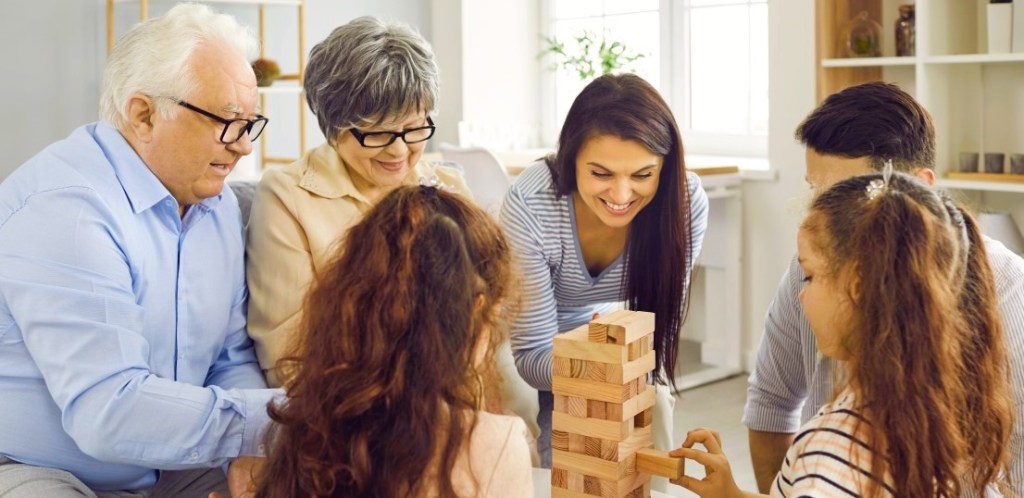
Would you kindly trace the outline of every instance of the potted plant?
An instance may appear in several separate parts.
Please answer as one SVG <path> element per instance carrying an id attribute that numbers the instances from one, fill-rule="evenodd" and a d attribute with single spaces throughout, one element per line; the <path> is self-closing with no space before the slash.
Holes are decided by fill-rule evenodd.
<path id="1" fill-rule="evenodd" d="M 566 71 L 576 74 L 582 80 L 588 80 L 597 76 L 623 70 L 628 70 L 630 65 L 646 55 L 634 52 L 627 48 L 624 43 L 616 40 L 609 40 L 606 32 L 602 33 L 599 39 L 594 33 L 587 29 L 574 37 L 575 46 L 568 46 L 563 42 L 552 36 L 545 38 L 546 47 L 541 51 L 540 57 L 550 56 L 555 59 L 553 69 L 561 68 Z"/>

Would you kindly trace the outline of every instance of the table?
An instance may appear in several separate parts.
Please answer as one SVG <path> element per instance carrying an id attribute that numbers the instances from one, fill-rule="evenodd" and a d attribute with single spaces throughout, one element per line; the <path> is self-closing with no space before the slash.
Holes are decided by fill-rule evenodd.
<path id="1" fill-rule="evenodd" d="M 551 494 L 550 475 L 550 469 L 533 468 L 532 478 L 535 498 L 550 498 Z M 651 494 L 651 498 L 672 498 L 672 496 L 652 489 Z"/>

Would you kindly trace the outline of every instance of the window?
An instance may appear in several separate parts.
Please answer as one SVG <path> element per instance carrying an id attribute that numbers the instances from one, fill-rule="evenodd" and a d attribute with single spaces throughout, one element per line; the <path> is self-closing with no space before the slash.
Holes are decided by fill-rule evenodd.
<path id="1" fill-rule="evenodd" d="M 623 42 L 631 51 L 645 54 L 629 68 L 653 84 L 671 105 L 680 125 L 688 155 L 764 158 L 767 154 L 768 99 L 767 42 L 767 0 L 548 0 L 545 11 L 548 15 L 547 32 L 571 47 L 576 36 L 585 31 Z M 571 102 L 585 84 L 575 75 L 558 69 L 550 74 L 545 85 L 545 137 L 555 137 Z M 766 161 L 754 161 L 759 167 L 766 168 Z"/>

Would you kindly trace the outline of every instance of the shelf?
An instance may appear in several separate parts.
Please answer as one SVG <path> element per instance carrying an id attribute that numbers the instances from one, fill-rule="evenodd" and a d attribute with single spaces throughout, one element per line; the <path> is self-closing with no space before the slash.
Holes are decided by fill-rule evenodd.
<path id="1" fill-rule="evenodd" d="M 822 67 L 831 68 L 858 67 L 877 67 L 900 66 L 912 66 L 918 61 L 916 57 L 903 56 L 905 57 L 874 57 L 852 58 L 842 58 L 824 59 L 820 62 Z"/>
<path id="2" fill-rule="evenodd" d="M 1024 53 L 1004 53 L 1002 54 L 974 54 L 952 55 L 942 55 L 928 56 L 923 58 L 925 64 L 965 64 L 1019 62 L 1024 62 Z"/>
<path id="3" fill-rule="evenodd" d="M 259 5 L 272 5 L 295 6 L 299 6 L 302 4 L 302 0 L 204 0 L 203 3 L 214 4 L 236 4 Z M 150 3 L 177 3 L 178 0 L 150 0 Z M 137 3 L 139 0 L 114 0 L 114 3 Z"/>
<path id="4" fill-rule="evenodd" d="M 1024 183 L 1004 182 L 977 180 L 967 180 L 943 178 L 936 179 L 935 186 L 946 189 L 972 190 L 977 191 L 1003 192 L 1024 193 Z"/>

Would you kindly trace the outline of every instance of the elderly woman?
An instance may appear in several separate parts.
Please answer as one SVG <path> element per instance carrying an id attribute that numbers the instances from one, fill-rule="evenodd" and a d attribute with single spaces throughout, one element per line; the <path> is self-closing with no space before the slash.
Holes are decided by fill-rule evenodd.
<path id="1" fill-rule="evenodd" d="M 442 184 L 469 195 L 459 172 L 419 162 L 421 155 L 435 128 L 430 116 L 438 102 L 439 74 L 430 45 L 411 27 L 398 23 L 386 23 L 371 17 L 361 17 L 335 29 L 327 38 L 312 49 L 304 80 L 306 98 L 328 142 L 307 152 L 301 159 L 283 168 L 266 171 L 255 194 L 247 236 L 247 274 L 250 297 L 248 310 L 249 332 L 255 342 L 259 360 L 271 385 L 280 385 L 283 380 L 274 365 L 286 352 L 300 315 L 300 305 L 309 285 L 329 262 L 334 244 L 379 200 L 398 186 L 423 182 Z"/>

